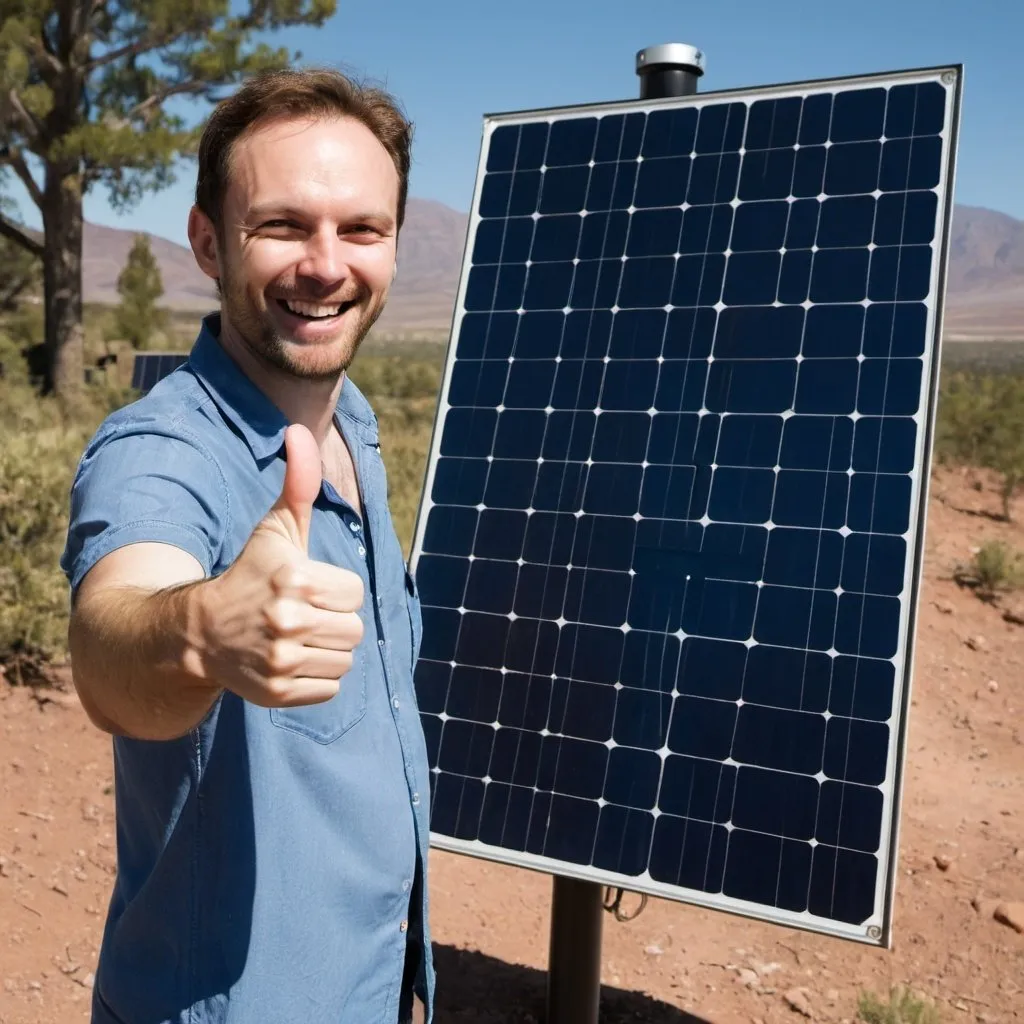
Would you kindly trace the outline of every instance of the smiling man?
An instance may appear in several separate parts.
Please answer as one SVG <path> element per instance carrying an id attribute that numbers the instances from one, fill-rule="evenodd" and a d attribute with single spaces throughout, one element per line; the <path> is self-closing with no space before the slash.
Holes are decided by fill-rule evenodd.
<path id="1" fill-rule="evenodd" d="M 416 994 L 431 1020 L 434 981 L 427 924 L 428 769 L 411 678 L 420 638 L 420 605 L 390 518 L 375 415 L 345 372 L 387 299 L 406 202 L 411 128 L 389 96 L 327 71 L 288 71 L 253 78 L 215 110 L 203 134 L 189 235 L 197 263 L 218 285 L 221 310 L 207 317 L 187 363 L 141 400 L 111 415 L 88 444 L 75 478 L 64 566 L 72 592 L 70 640 L 75 684 L 92 722 L 114 736 L 118 868 L 94 986 L 93 1024 L 393 1024 L 411 1020 Z"/>

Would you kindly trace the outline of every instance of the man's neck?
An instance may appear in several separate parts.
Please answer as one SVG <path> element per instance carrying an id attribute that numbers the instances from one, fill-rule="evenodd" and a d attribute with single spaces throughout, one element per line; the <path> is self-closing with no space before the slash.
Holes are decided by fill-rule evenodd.
<path id="1" fill-rule="evenodd" d="M 326 380 L 310 380 L 289 376 L 256 354 L 222 314 L 219 340 L 223 349 L 239 366 L 246 375 L 281 412 L 289 423 L 297 423 L 307 426 L 323 450 L 330 433 L 334 415 L 345 379 L 345 372 L 340 372 L 337 378 Z"/>

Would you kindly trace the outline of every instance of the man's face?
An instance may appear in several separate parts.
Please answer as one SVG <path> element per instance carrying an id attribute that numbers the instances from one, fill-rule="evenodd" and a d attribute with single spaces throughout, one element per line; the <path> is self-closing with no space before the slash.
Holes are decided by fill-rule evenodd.
<path id="1" fill-rule="evenodd" d="M 361 341 L 382 311 L 395 266 L 399 180 L 393 161 L 368 128 L 351 118 L 323 120 L 280 120 L 262 127 L 241 139 L 233 149 L 218 256 L 223 312 L 228 322 L 255 354 L 292 376 L 317 380 L 335 378 L 350 364 Z"/>

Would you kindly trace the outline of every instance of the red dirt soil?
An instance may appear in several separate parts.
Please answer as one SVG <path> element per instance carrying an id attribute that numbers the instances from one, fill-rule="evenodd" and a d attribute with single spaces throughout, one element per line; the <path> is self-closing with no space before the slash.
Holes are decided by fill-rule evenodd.
<path id="1" fill-rule="evenodd" d="M 685 1022 L 851 1021 L 856 1017 L 859 991 L 887 994 L 891 985 L 906 984 L 937 1003 L 944 1021 L 1002 1022 L 1024 1019 L 1024 935 L 994 917 L 997 903 L 1024 903 L 1024 628 L 952 581 L 951 570 L 985 540 L 998 537 L 1024 549 L 1024 526 L 996 521 L 999 500 L 989 479 L 944 469 L 934 474 L 911 715 L 892 951 L 877 949 L 654 899 L 633 922 L 605 919 L 602 1021 Z M 61 1024 L 88 1019 L 89 994 L 114 868 L 111 741 L 92 727 L 71 693 L 0 685 L 0 1024 Z M 433 925 L 437 948 L 440 1024 L 525 1024 L 542 1020 L 551 880 L 543 875 L 434 851 L 431 864 Z M 634 910 L 638 897 L 626 894 L 623 909 Z"/>

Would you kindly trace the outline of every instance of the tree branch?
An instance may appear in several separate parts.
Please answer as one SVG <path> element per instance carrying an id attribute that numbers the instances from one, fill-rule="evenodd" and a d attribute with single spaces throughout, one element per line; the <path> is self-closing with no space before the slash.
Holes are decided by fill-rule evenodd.
<path id="1" fill-rule="evenodd" d="M 126 121 L 145 114 L 150 108 L 160 105 L 170 97 L 187 93 L 200 93 L 216 84 L 216 83 L 193 79 L 178 83 L 154 93 L 129 110 L 125 116 Z"/>
<path id="2" fill-rule="evenodd" d="M 37 121 L 24 105 L 16 90 L 11 87 L 7 97 L 11 108 L 21 124 L 30 144 L 39 141 L 40 127 Z"/>
<path id="3" fill-rule="evenodd" d="M 43 206 L 43 193 L 31 173 L 20 150 L 13 147 L 5 147 L 0 153 L 0 164 L 8 164 L 22 182 L 36 206 L 41 210 Z"/>
<path id="4" fill-rule="evenodd" d="M 15 301 L 33 281 L 33 275 L 30 271 L 9 279 L 0 289 L 0 309 L 10 310 L 14 307 Z"/>
<path id="5" fill-rule="evenodd" d="M 62 63 L 53 51 L 51 41 L 47 38 L 44 28 L 39 39 L 30 38 L 26 42 L 31 51 L 34 58 L 38 61 L 43 78 L 46 83 L 52 85 L 53 81 L 63 72 L 64 68 Z"/>
<path id="6" fill-rule="evenodd" d="M 86 66 L 86 73 L 91 74 L 98 69 L 127 57 L 136 56 L 169 43 L 172 37 L 168 36 L 151 36 L 145 35 L 135 42 L 110 51 L 89 61 Z"/>
<path id="7" fill-rule="evenodd" d="M 43 244 L 30 236 L 18 225 L 0 213 L 0 235 L 20 246 L 37 257 L 42 258 L 44 251 Z"/>
<path id="8" fill-rule="evenodd" d="M 93 0 L 78 0 L 74 11 L 72 24 L 75 37 L 79 36 L 85 31 L 92 13 L 93 4 Z"/>

